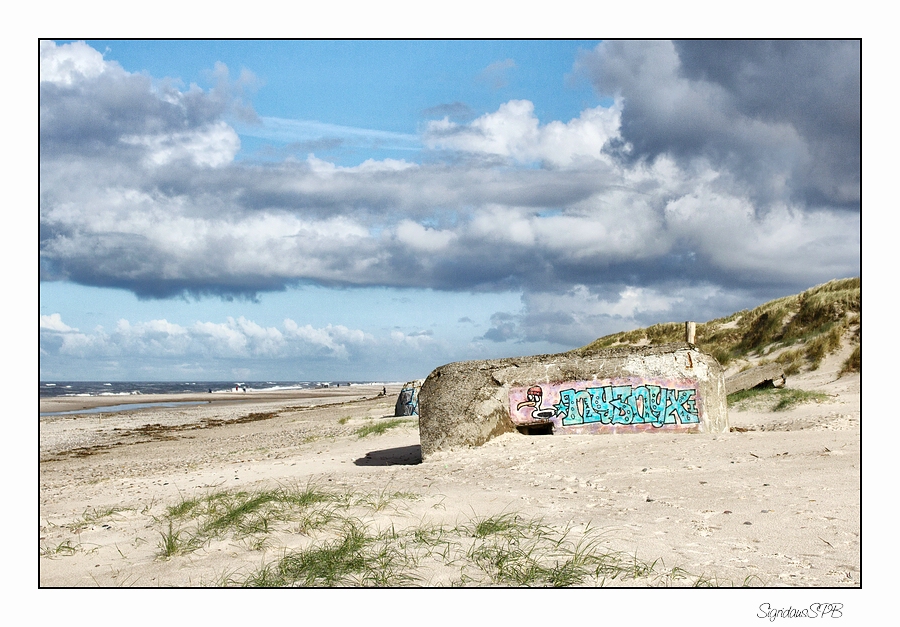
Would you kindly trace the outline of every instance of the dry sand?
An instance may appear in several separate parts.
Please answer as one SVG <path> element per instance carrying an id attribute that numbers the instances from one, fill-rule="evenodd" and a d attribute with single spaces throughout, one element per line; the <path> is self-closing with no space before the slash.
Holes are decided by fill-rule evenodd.
<path id="1" fill-rule="evenodd" d="M 860 485 L 860 375 L 835 376 L 843 354 L 830 357 L 818 371 L 788 378 L 788 387 L 825 392 L 829 399 L 776 413 L 761 407 L 730 411 L 732 432 L 718 435 L 657 433 L 609 436 L 527 436 L 508 433 L 479 448 L 442 452 L 422 463 L 415 420 L 376 435 L 359 438 L 354 431 L 392 416 L 398 386 L 382 398 L 375 389 L 347 388 L 228 399 L 198 406 L 41 418 L 39 583 L 42 587 L 119 586 L 212 586 L 237 581 L 301 543 L 298 533 L 273 533 L 262 546 L 227 536 L 188 553 L 164 559 L 159 554 L 166 508 L 183 500 L 217 492 L 308 485 L 353 495 L 409 494 L 380 511 L 371 510 L 368 522 L 377 527 L 462 526 L 491 515 L 514 514 L 578 535 L 588 525 L 603 532 L 605 546 L 663 566 L 654 576 L 609 581 L 613 586 L 676 585 L 860 587 Z M 437 566 L 417 574 L 420 586 L 447 586 L 461 583 L 459 568 Z M 662 579 L 658 573 L 680 568 L 683 579 Z"/>

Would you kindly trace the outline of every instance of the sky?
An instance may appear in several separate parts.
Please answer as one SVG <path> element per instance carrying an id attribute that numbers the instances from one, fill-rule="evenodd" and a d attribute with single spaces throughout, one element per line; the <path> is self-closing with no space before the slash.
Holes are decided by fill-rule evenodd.
<path id="1" fill-rule="evenodd" d="M 451 361 L 565 351 L 607 334 L 670 321 L 706 321 L 837 278 L 861 275 L 861 86 L 859 41 L 476 40 L 436 41 L 40 41 L 39 152 L 40 376 L 41 380 L 411 380 Z"/>

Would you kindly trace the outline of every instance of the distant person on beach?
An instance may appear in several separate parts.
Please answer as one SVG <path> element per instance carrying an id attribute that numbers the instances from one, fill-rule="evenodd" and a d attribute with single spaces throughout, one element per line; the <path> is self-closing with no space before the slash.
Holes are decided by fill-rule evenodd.
<path id="1" fill-rule="evenodd" d="M 386 389 L 384 386 L 381 393 L 382 396 L 385 396 L 386 394 Z"/>

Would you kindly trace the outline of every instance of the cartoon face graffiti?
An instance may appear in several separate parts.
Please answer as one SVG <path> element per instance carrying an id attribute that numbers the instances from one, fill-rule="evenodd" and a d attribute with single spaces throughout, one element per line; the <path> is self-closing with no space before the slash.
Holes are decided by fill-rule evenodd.
<path id="1" fill-rule="evenodd" d="M 526 393 L 526 400 L 519 403 L 516 410 L 518 410 L 525 406 L 530 406 L 535 407 L 540 405 L 543 394 L 542 390 L 540 386 L 533 386 L 528 389 Z"/>
<path id="2" fill-rule="evenodd" d="M 526 400 L 517 404 L 517 411 L 525 407 L 530 406 L 536 408 L 531 412 L 531 417 L 536 420 L 546 421 L 551 419 L 557 412 L 553 409 L 542 409 L 541 404 L 543 397 L 543 389 L 539 386 L 531 386 L 526 393 Z"/>

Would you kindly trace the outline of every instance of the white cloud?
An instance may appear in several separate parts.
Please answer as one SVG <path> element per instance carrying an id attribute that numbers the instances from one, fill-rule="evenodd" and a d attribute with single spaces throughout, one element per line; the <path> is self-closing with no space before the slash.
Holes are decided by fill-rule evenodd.
<path id="1" fill-rule="evenodd" d="M 240 149 L 240 140 L 236 132 L 224 122 L 219 122 L 186 132 L 149 135 L 133 135 L 125 136 L 121 139 L 125 144 L 142 146 L 147 150 L 146 161 L 154 166 L 160 166 L 183 160 L 188 159 L 198 166 L 218 167 L 230 163 Z"/>
<path id="2" fill-rule="evenodd" d="M 398 172 L 418 167 L 418 165 L 407 161 L 388 158 L 381 160 L 375 160 L 370 158 L 366 160 L 359 165 L 354 167 L 344 167 L 340 169 L 344 171 L 369 173 L 382 172 Z"/>
<path id="3" fill-rule="evenodd" d="M 228 317 L 226 323 L 198 322 L 191 327 L 193 337 L 199 340 L 207 349 L 214 353 L 239 357 L 248 355 L 249 341 L 248 337 L 232 317 Z"/>
<path id="4" fill-rule="evenodd" d="M 69 333 L 62 336 L 62 343 L 59 349 L 59 353 L 67 355 L 81 355 L 87 353 L 95 353 L 99 350 L 103 350 L 106 339 L 102 333 L 97 333 L 90 335 L 83 333 Z M 110 354 L 116 354 L 115 351 Z"/>
<path id="5" fill-rule="evenodd" d="M 843 277 L 846 268 L 859 258 L 860 223 L 858 214 L 823 212 L 807 213 L 798 208 L 778 204 L 760 215 L 747 199 L 716 192 L 700 185 L 695 192 L 673 200 L 666 205 L 666 220 L 672 232 L 691 249 L 707 257 L 715 267 L 740 273 L 756 273 L 760 276 L 796 277 L 797 281 L 815 267 L 825 280 Z"/>
<path id="6" fill-rule="evenodd" d="M 328 176 L 338 173 L 365 173 L 398 172 L 419 167 L 414 163 L 410 163 L 404 160 L 400 160 L 388 158 L 383 160 L 368 159 L 357 166 L 338 166 L 331 162 L 317 158 L 314 154 L 310 153 L 307 157 L 306 162 L 311 172 L 319 175 Z"/>
<path id="7" fill-rule="evenodd" d="M 608 140 L 618 137 L 620 121 L 620 106 L 586 109 L 579 117 L 567 123 L 554 121 L 542 126 L 534 113 L 534 104 L 526 100 L 514 100 L 501 105 L 496 112 L 483 115 L 469 124 L 462 125 L 451 122 L 448 118 L 427 123 L 425 141 L 429 147 L 501 156 L 520 163 L 544 162 L 557 167 L 568 167 L 587 161 L 609 160 L 601 153 Z"/>
<path id="8" fill-rule="evenodd" d="M 437 343 L 431 332 L 427 331 L 423 331 L 411 333 L 405 333 L 399 330 L 395 330 L 390 333 L 391 341 L 396 345 L 407 348 L 411 348 L 419 351 L 429 347 L 433 346 Z"/>
<path id="9" fill-rule="evenodd" d="M 58 46 L 52 41 L 40 40 L 40 81 L 65 85 L 72 85 L 76 81 L 99 76 L 109 68 L 110 64 L 104 60 L 103 55 L 83 42 L 75 42 Z"/>
<path id="10" fill-rule="evenodd" d="M 409 220 L 402 220 L 397 226 L 396 231 L 398 240 L 404 244 L 415 250 L 433 252 L 445 250 L 456 241 L 457 235 L 451 231 L 428 228 Z"/>
<path id="11" fill-rule="evenodd" d="M 48 316 L 46 315 L 40 315 L 40 329 L 43 331 L 49 331 L 63 333 L 79 331 L 77 329 L 70 327 L 63 322 L 59 313 L 54 313 Z"/>
<path id="12" fill-rule="evenodd" d="M 242 316 L 237 318 L 229 317 L 223 322 L 201 321 L 185 326 L 162 319 L 135 322 L 120 318 L 111 334 L 99 327 L 90 333 L 82 333 L 64 324 L 59 314 L 41 317 L 41 330 L 49 336 L 42 339 L 42 349 L 49 355 L 52 351 L 50 335 L 60 338 L 53 346 L 57 346 L 60 353 L 87 358 L 129 355 L 140 355 L 146 357 L 161 357 L 177 355 L 189 355 L 231 359 L 248 358 L 264 358 L 281 359 L 307 355 L 345 360 L 355 351 L 378 344 L 371 334 L 341 325 L 328 325 L 319 329 L 308 324 L 301 326 L 291 319 L 285 319 L 282 328 L 261 325 Z"/>
<path id="13" fill-rule="evenodd" d="M 347 347 L 341 340 L 348 340 L 360 343 L 365 340 L 365 334 L 360 331 L 355 332 L 341 325 L 335 326 L 329 325 L 324 328 L 315 328 L 308 324 L 301 327 L 290 319 L 285 319 L 284 324 L 289 338 L 298 340 L 318 349 L 324 349 L 332 355 L 339 358 L 347 358 L 349 354 Z"/>
<path id="14" fill-rule="evenodd" d="M 493 242 L 505 242 L 520 246 L 531 246 L 536 242 L 535 225 L 536 219 L 530 216 L 532 212 L 524 208 L 510 207 L 494 204 L 489 204 L 473 216 L 468 226 L 468 233 L 470 237 Z"/>

